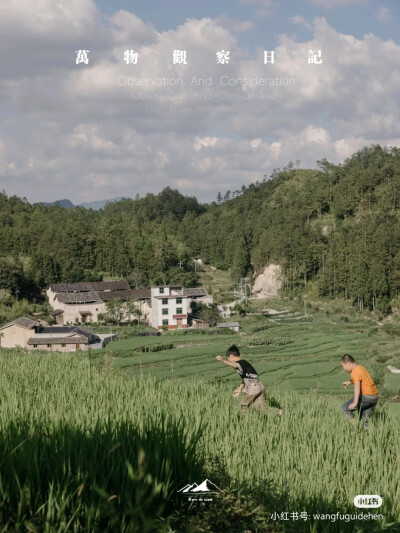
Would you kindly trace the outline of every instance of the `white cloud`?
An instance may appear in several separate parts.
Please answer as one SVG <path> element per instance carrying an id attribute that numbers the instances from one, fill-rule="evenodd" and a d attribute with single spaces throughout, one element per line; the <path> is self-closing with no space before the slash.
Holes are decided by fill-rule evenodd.
<path id="1" fill-rule="evenodd" d="M 24 27 L 29 33 L 57 35 L 59 31 L 63 35 L 69 32 L 74 32 L 87 31 L 88 27 L 92 27 L 99 17 L 99 13 L 93 0 L 60 0 L 56 2 L 47 0 L 35 0 L 35 2 L 28 0 L 9 0 L 0 4 L 0 27 L 4 30 L 10 29 L 10 26 L 15 26 Z"/>
<path id="2" fill-rule="evenodd" d="M 314 143 L 327 147 L 329 147 L 331 140 L 329 133 L 325 129 L 321 127 L 317 127 L 310 125 L 303 130 L 295 137 L 293 139 L 298 146 L 302 147 Z"/>
<path id="3" fill-rule="evenodd" d="M 382 144 L 382 141 L 378 139 L 366 139 L 363 137 L 351 137 L 353 136 L 339 139 L 333 143 L 334 149 L 339 159 L 342 160 L 349 157 L 358 150 L 368 145 L 377 144 Z M 385 145 L 389 147 L 396 147 L 400 148 L 400 136 L 399 138 L 386 139 Z"/>
<path id="4" fill-rule="evenodd" d="M 251 21 L 248 20 L 242 21 L 228 17 L 226 14 L 222 14 L 215 19 L 216 22 L 230 31 L 237 33 L 247 32 L 255 28 L 255 24 Z"/>
<path id="5" fill-rule="evenodd" d="M 193 145 L 194 150 L 199 151 L 204 147 L 211 147 L 215 146 L 219 138 L 215 137 L 203 137 L 205 138 L 196 137 L 194 142 Z"/>
<path id="6" fill-rule="evenodd" d="M 120 10 L 113 15 L 110 19 L 111 24 L 115 27 L 112 31 L 114 42 L 125 47 L 125 49 L 129 49 L 133 48 L 133 42 L 135 47 L 156 42 L 158 37 L 157 33 L 153 26 L 147 23 L 145 23 L 133 13 L 124 10 Z"/>
<path id="7" fill-rule="evenodd" d="M 171 184 L 204 200 L 214 199 L 219 190 L 235 190 L 298 158 L 304 166 L 315 166 L 315 161 L 324 157 L 337 163 L 360 147 L 373 142 L 400 144 L 400 112 L 398 100 L 400 81 L 400 46 L 392 40 L 384 41 L 371 34 L 358 38 L 338 32 L 323 18 L 314 19 L 312 38 L 301 42 L 282 34 L 275 49 L 276 64 L 263 65 L 263 49 L 257 49 L 248 56 L 241 51 L 236 40 L 232 20 L 190 19 L 173 30 L 160 32 L 131 13 L 118 11 L 106 24 L 100 22 L 93 2 L 82 0 L 85 9 L 76 30 L 80 42 L 84 35 L 93 40 L 93 51 L 99 50 L 88 67 L 78 68 L 70 64 L 70 54 L 76 47 L 67 31 L 60 28 L 65 50 L 45 57 L 37 70 L 37 58 L 45 48 L 32 27 L 26 30 L 30 54 L 21 54 L 18 68 L 9 60 L 1 65 L 0 97 L 11 118 L 4 122 L 0 146 L 0 175 L 7 192 L 26 195 L 34 201 L 68 197 L 75 201 L 123 196 L 155 192 Z M 132 87 L 117 85 L 118 76 L 149 79 L 182 77 L 183 87 L 141 87 L 135 89 L 145 96 L 157 96 L 154 100 L 132 99 Z M 233 78 L 295 78 L 295 87 L 218 87 L 221 73 Z M 47 0 L 48 14 L 56 26 L 72 24 L 74 0 L 65 4 L 66 14 L 62 15 L 53 2 Z M 2 4 L 0 26 L 27 27 L 29 21 L 15 20 L 17 2 L 10 2 L 8 12 Z M 282 99 L 267 101 L 241 101 L 218 97 L 221 91 L 230 96 L 279 92 Z M 188 65 L 171 65 L 171 51 L 176 48 L 188 50 Z M 120 54 L 126 48 L 135 48 L 139 54 L 138 65 L 125 65 Z M 215 51 L 219 49 L 231 50 L 232 61 L 228 66 L 215 65 Z M 16 34 L 8 33 L 7 44 L 12 60 L 20 46 L 20 30 Z M 323 65 L 307 65 L 308 49 L 320 49 L 323 53 Z M 192 87 L 192 77 L 214 79 L 211 87 Z M 209 91 L 212 99 L 197 101 L 191 99 L 195 91 Z M 59 42 L 52 29 L 45 31 L 45 43 Z M 271 2 L 254 2 L 250 4 L 257 8 L 273 7 Z M 304 25 L 306 21 L 299 15 L 291 22 Z M 168 99 L 168 93 L 181 96 L 180 100 Z M 34 26 L 36 19 L 35 4 L 31 7 Z M 39 23 L 48 25 L 52 23 L 47 19 Z"/>

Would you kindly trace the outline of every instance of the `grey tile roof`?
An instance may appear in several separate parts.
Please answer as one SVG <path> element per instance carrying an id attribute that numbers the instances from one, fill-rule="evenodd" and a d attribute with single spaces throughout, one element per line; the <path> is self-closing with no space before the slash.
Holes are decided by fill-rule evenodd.
<path id="1" fill-rule="evenodd" d="M 240 324 L 237 322 L 225 322 L 223 323 L 217 323 L 217 327 L 236 327 L 240 327 Z"/>
<path id="2" fill-rule="evenodd" d="M 122 281 L 91 282 L 65 283 L 50 284 L 50 289 L 54 292 L 76 292 L 99 291 L 109 291 L 126 290 L 130 290 L 130 287 L 127 281 L 122 280 Z"/>
<path id="3" fill-rule="evenodd" d="M 90 291 L 86 292 L 63 292 L 57 293 L 57 298 L 59 302 L 64 303 L 68 303 L 72 304 L 77 303 L 97 303 L 95 302 L 101 303 L 101 299 L 97 291 Z"/>
<path id="4" fill-rule="evenodd" d="M 150 299 L 151 297 L 151 289 L 134 289 L 136 290 L 132 290 L 133 297 L 139 299 Z"/>
<path id="5" fill-rule="evenodd" d="M 67 334 L 71 335 L 74 334 L 78 334 L 87 338 L 94 336 L 93 332 L 85 329 L 81 327 L 65 326 L 50 326 L 46 327 L 41 327 L 38 331 L 39 334 L 58 334 L 63 335 Z"/>
<path id="6" fill-rule="evenodd" d="M 50 289 L 54 292 L 79 292 L 88 291 L 92 290 L 91 283 L 85 282 L 81 282 L 83 283 L 60 283 L 52 284 L 50 285 Z"/>
<path id="7" fill-rule="evenodd" d="M 100 300 L 105 301 L 109 301 L 115 299 L 119 299 L 124 300 L 131 299 L 135 298 L 134 293 L 135 291 L 128 289 L 129 290 L 101 291 L 97 291 L 98 297 L 99 295 Z"/>
<path id="8" fill-rule="evenodd" d="M 29 338 L 27 345 L 44 345 L 51 344 L 49 345 L 58 344 L 89 344 L 89 340 L 85 337 L 81 336 L 69 337 L 34 337 Z"/>
<path id="9" fill-rule="evenodd" d="M 1 329 L 12 326 L 13 325 L 17 325 L 25 329 L 33 329 L 33 328 L 38 326 L 40 324 L 39 323 L 28 318 L 22 317 L 19 318 L 6 324 L 0 328 Z"/>
<path id="10" fill-rule="evenodd" d="M 183 293 L 187 296 L 191 297 L 202 296 L 206 296 L 208 295 L 207 291 L 203 288 L 187 288 L 183 290 Z"/>
<path id="11" fill-rule="evenodd" d="M 170 285 L 159 285 L 153 286 L 150 288 L 183 288 L 183 286 L 179 284 L 172 284 Z"/>
<path id="12" fill-rule="evenodd" d="M 130 290 L 130 287 L 127 281 L 121 280 L 123 281 L 96 282 L 90 283 L 91 286 L 93 290 L 98 291 L 111 291 Z"/>
<path id="13" fill-rule="evenodd" d="M 51 290 L 56 293 L 56 297 L 60 303 L 71 304 L 99 303 L 117 299 L 126 300 L 136 298 L 137 291 L 131 290 L 127 281 L 112 281 L 110 282 L 76 283 L 66 284 L 54 284 L 50 286 Z M 150 290 L 148 290 L 148 296 L 150 299 Z"/>

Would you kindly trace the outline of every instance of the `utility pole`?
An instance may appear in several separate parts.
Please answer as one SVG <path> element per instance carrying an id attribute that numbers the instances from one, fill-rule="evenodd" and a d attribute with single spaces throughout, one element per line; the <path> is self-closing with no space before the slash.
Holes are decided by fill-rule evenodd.
<path id="1" fill-rule="evenodd" d="M 178 261 L 180 262 L 178 264 L 181 269 L 182 269 L 182 265 L 183 265 L 182 261 Z"/>
<path id="2" fill-rule="evenodd" d="M 241 278 L 239 283 L 238 284 L 238 288 L 240 291 L 240 299 L 241 301 L 245 300 L 247 304 L 247 284 L 249 280 L 249 278 L 247 277 L 245 278 Z"/>

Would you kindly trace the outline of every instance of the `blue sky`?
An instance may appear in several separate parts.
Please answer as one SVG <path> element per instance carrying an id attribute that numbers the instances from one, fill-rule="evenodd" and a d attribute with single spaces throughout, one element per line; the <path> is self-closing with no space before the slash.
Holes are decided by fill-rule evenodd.
<path id="1" fill-rule="evenodd" d="M 187 0 L 95 0 L 99 8 L 105 15 L 112 15 L 116 10 L 120 9 L 133 12 L 144 21 L 153 24 L 158 31 L 171 30 L 184 23 L 187 18 L 217 18 L 223 15 L 242 21 L 248 20 L 254 23 L 255 27 L 250 31 L 239 34 L 239 41 L 244 47 L 265 46 L 272 46 L 275 42 L 274 35 L 281 33 L 296 35 L 298 40 L 309 40 L 311 30 L 292 23 L 290 19 L 297 15 L 303 16 L 310 24 L 315 16 L 324 16 L 329 24 L 342 33 L 351 34 L 360 39 L 365 33 L 372 33 L 383 39 L 394 39 L 398 41 L 400 26 L 400 3 L 396 0 L 372 0 L 360 3 L 351 3 L 343 6 L 327 8 L 305 0 L 286 0 L 282 2 L 276 2 L 267 8 L 270 14 L 263 17 L 256 16 L 257 10 L 262 8 L 262 1 L 253 4 L 238 0 L 204 0 L 197 2 L 191 2 Z M 391 22 L 377 19 L 377 14 L 380 9 L 385 7 L 391 10 Z M 335 5 L 334 0 L 330 4 Z"/>
<path id="2" fill-rule="evenodd" d="M 338 164 L 364 146 L 375 144 L 400 147 L 400 2 L 385 0 L 308 0 L 281 2 L 276 0 L 190 1 L 40 0 L 9 0 L 0 4 L 0 188 L 33 201 L 50 201 L 66 197 L 76 203 L 155 192 L 169 185 L 202 201 L 214 201 L 219 191 L 235 190 L 270 175 L 274 169 L 299 159 L 303 168 L 314 168 L 321 157 Z M 234 79 L 259 78 L 294 78 L 294 87 L 221 87 L 220 78 L 225 73 Z M 117 83 L 121 76 L 147 80 L 180 77 L 184 85 L 171 91 L 183 99 L 171 102 L 168 87 L 146 87 L 135 90 Z M 188 50 L 189 65 L 171 65 L 171 51 L 176 48 Z M 307 65 L 308 49 L 322 49 L 323 65 Z M 215 52 L 222 48 L 232 51 L 230 65 L 216 65 Z M 75 65 L 75 50 L 90 49 L 90 65 Z M 213 86 L 198 90 L 190 83 L 193 77 L 213 77 Z M 124 65 L 123 51 L 134 48 L 139 54 L 138 65 Z M 262 50 L 275 50 L 275 65 L 262 65 Z"/>

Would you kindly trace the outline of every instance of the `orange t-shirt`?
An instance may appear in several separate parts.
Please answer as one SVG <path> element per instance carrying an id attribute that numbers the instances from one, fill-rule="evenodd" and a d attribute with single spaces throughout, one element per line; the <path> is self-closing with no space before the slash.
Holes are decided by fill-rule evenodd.
<path id="1" fill-rule="evenodd" d="M 357 365 L 352 371 L 350 376 L 350 380 L 353 384 L 360 381 L 360 395 L 378 395 L 378 391 L 370 375 L 366 369 L 362 365 Z"/>

